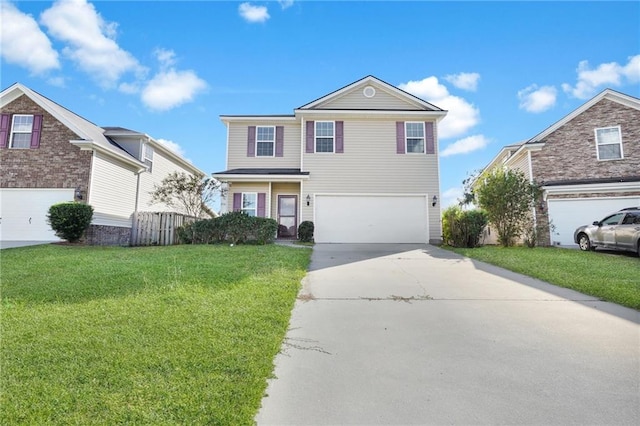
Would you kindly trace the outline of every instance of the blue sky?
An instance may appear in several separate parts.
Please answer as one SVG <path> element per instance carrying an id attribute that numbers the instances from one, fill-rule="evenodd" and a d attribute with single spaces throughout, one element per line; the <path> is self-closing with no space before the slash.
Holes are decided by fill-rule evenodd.
<path id="1" fill-rule="evenodd" d="M 640 98 L 640 2 L 585 2 L 283 1 L 139 1 L 109 1 L 63 0 L 45 2 L 0 0 L 2 15 L 1 51 L 1 88 L 18 81 L 101 126 L 120 126 L 144 132 L 176 149 L 207 173 L 225 170 L 226 130 L 218 117 L 222 114 L 292 114 L 294 109 L 370 74 L 412 93 L 450 112 L 440 126 L 441 186 L 443 206 L 453 203 L 462 190 L 462 181 L 475 170 L 482 168 L 506 145 L 533 137 L 607 87 Z"/>

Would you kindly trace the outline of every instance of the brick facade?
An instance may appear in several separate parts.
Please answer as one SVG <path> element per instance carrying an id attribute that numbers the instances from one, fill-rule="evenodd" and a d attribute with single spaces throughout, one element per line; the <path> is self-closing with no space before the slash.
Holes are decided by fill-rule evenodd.
<path id="1" fill-rule="evenodd" d="M 131 242 L 131 228 L 99 225 L 90 225 L 86 232 L 84 240 L 86 244 L 92 245 L 111 246 L 129 246 Z"/>
<path id="2" fill-rule="evenodd" d="M 546 137 L 543 141 L 546 145 L 539 151 L 533 151 L 530 156 L 535 179 L 538 183 L 547 184 L 558 182 L 569 182 L 573 180 L 626 178 L 640 175 L 640 111 L 609 100 L 603 99 Z M 624 158 L 619 160 L 599 161 L 597 157 L 594 128 L 621 126 L 622 141 Z"/>
<path id="3" fill-rule="evenodd" d="M 43 121 L 40 145 L 38 149 L 14 149 L 6 148 L 0 149 L 0 163 L 2 170 L 0 177 L 0 188 L 79 188 L 86 195 L 88 188 L 92 153 L 88 151 L 81 151 L 78 147 L 71 145 L 68 141 L 79 138 L 71 130 L 35 103 L 27 95 L 23 95 L 2 108 L 2 113 L 43 115 Z"/>

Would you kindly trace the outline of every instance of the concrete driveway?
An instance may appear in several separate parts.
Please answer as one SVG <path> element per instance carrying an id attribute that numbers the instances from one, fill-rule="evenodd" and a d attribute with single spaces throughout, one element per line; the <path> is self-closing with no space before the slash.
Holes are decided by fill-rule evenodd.
<path id="1" fill-rule="evenodd" d="M 534 424 L 547 425 L 638 424 L 640 420 L 640 313 L 465 258 L 432 246 L 420 245 L 316 245 L 314 249 L 311 266 L 293 313 L 285 343 L 276 360 L 276 368 L 255 421 L 262 425 L 353 424 Z"/>

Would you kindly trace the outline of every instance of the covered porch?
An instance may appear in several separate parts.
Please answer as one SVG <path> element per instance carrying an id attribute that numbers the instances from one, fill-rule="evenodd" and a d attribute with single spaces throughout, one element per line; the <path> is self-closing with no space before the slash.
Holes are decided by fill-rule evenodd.
<path id="1" fill-rule="evenodd" d="M 221 181 L 223 185 L 223 191 L 221 199 L 221 214 L 233 211 L 242 211 L 250 215 L 275 219 L 278 223 L 277 239 L 297 239 L 297 228 L 301 221 L 301 204 L 306 201 L 302 198 L 304 182 L 309 178 L 309 172 L 302 172 L 298 169 L 234 169 L 213 174 L 213 177 Z"/>

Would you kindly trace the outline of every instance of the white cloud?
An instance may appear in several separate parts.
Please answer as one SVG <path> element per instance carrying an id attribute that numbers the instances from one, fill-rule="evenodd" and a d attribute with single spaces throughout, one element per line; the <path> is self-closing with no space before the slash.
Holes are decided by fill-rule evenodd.
<path id="1" fill-rule="evenodd" d="M 172 66 L 176 63 L 175 54 L 174 50 L 170 50 L 159 48 L 154 52 L 159 63 L 162 68 L 167 68 Z"/>
<path id="2" fill-rule="evenodd" d="M 0 36 L 0 54 L 6 61 L 26 68 L 34 75 L 39 75 L 51 70 L 60 68 L 58 53 L 52 47 L 51 42 L 38 25 L 35 19 L 30 15 L 23 13 L 8 1 L 1 1 L 0 5 L 2 12 L 2 22 Z"/>
<path id="3" fill-rule="evenodd" d="M 557 97 L 557 89 L 552 86 L 546 86 L 538 87 L 537 85 L 533 84 L 522 90 L 518 91 L 518 97 L 520 100 L 520 109 L 524 109 L 528 112 L 537 113 L 543 112 L 551 108 L 555 105 Z"/>
<path id="4" fill-rule="evenodd" d="M 460 89 L 471 91 L 476 91 L 477 89 L 478 82 L 480 78 L 480 74 L 476 73 L 458 73 L 460 74 L 448 75 L 443 78 L 456 87 Z"/>
<path id="5" fill-rule="evenodd" d="M 115 40 L 117 24 L 105 22 L 92 5 L 84 0 L 57 0 L 52 7 L 44 11 L 41 15 L 41 21 L 47 28 L 50 35 L 68 45 L 62 50 L 64 54 L 72 60 L 85 72 L 94 78 L 104 87 L 113 87 L 124 73 L 133 72 L 140 76 L 146 71 L 130 53 L 120 48 Z"/>
<path id="6" fill-rule="evenodd" d="M 423 99 L 445 110 L 448 110 L 447 116 L 439 123 L 438 130 L 438 136 L 443 139 L 460 136 L 479 123 L 479 110 L 463 98 L 449 94 L 448 89 L 443 85 L 439 83 L 437 77 L 431 76 L 419 81 L 411 81 L 398 85 L 399 88 Z"/>
<path id="7" fill-rule="evenodd" d="M 454 205 L 457 205 L 464 195 L 464 191 L 462 187 L 454 187 L 448 189 L 441 193 L 441 198 L 440 203 L 443 210 Z"/>
<path id="8" fill-rule="evenodd" d="M 185 152 L 183 148 L 177 143 L 173 141 L 164 139 L 156 139 L 157 142 L 173 152 L 183 157 L 185 156 Z"/>
<path id="9" fill-rule="evenodd" d="M 247 2 L 240 4 L 239 9 L 240 16 L 247 21 L 251 23 L 264 22 L 270 18 L 268 11 L 266 6 L 254 6 Z"/>
<path id="10" fill-rule="evenodd" d="M 459 140 L 449 145 L 444 149 L 440 152 L 440 156 L 443 157 L 460 154 L 466 154 L 486 147 L 489 143 L 491 141 L 482 135 L 473 135 Z"/>
<path id="11" fill-rule="evenodd" d="M 198 77 L 195 72 L 190 70 L 184 71 L 177 71 L 173 69 L 158 72 L 147 84 L 142 91 L 141 97 L 144 104 L 153 110 L 164 111 L 168 110 L 193 100 L 195 96 L 208 87 L 206 82 Z"/>
<path id="12" fill-rule="evenodd" d="M 64 77 L 58 76 L 56 77 L 52 77 L 48 79 L 47 78 L 47 83 L 53 86 L 60 87 L 66 87 L 66 82 Z"/>
<path id="13" fill-rule="evenodd" d="M 294 4 L 294 0 L 278 0 L 278 2 L 283 10 L 288 8 L 292 6 Z"/>
<path id="14" fill-rule="evenodd" d="M 576 85 L 572 86 L 566 82 L 562 86 L 563 90 L 570 95 L 580 99 L 586 99 L 594 95 L 597 90 L 606 86 L 620 86 L 625 80 L 630 83 L 635 83 L 640 81 L 640 55 L 636 55 L 628 58 L 628 63 L 625 65 L 621 65 L 616 62 L 605 63 L 598 65 L 595 69 L 590 68 L 588 61 L 585 60 L 580 62 L 577 69 L 578 76 Z"/>

